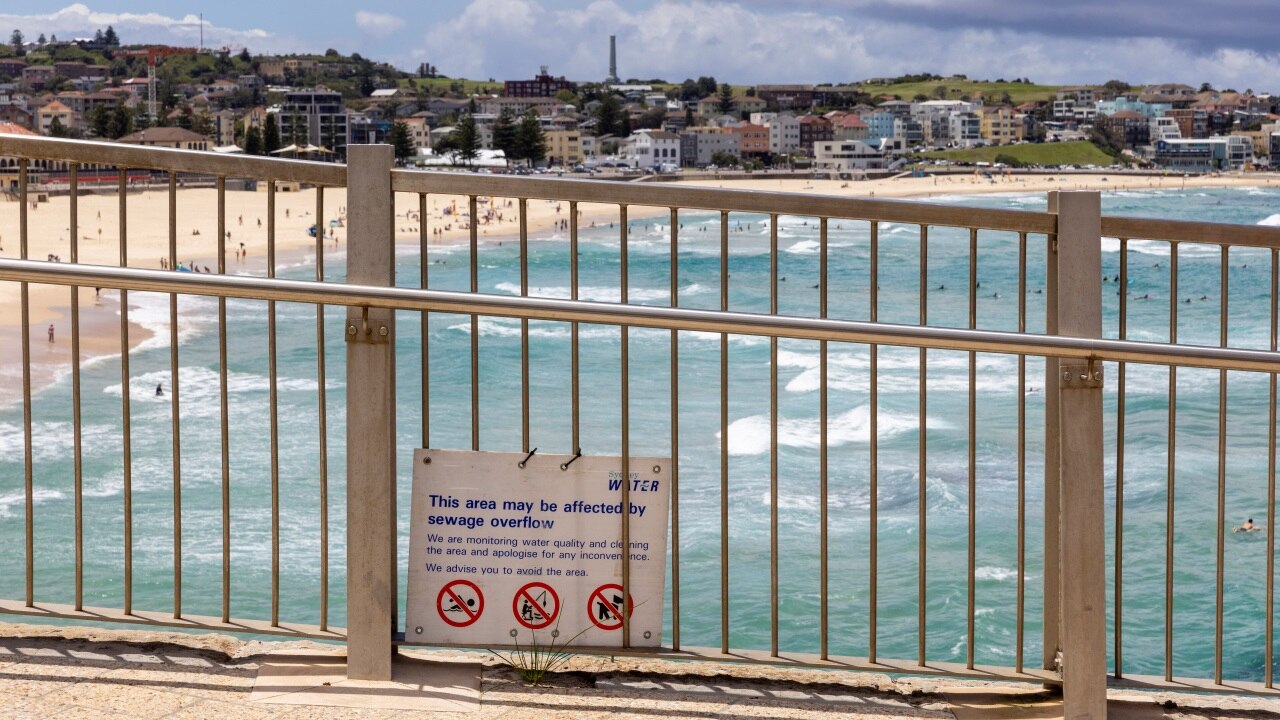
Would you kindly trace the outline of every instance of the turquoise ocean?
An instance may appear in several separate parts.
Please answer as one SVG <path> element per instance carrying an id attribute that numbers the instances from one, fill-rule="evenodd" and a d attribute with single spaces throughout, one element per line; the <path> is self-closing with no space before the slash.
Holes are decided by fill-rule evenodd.
<path id="1" fill-rule="evenodd" d="M 1127 673 L 1163 673 L 1168 370 L 1131 364 L 1127 371 L 1123 580 L 1124 666 Z M 1017 358 L 981 353 L 976 369 L 976 660 L 1004 666 L 1014 663 L 1017 582 Z M 729 610 L 732 647 L 769 648 L 769 341 L 761 337 L 729 337 Z M 679 464 L 681 642 L 687 646 L 720 646 L 719 334 L 681 333 Z M 1174 669 L 1177 675 L 1208 676 L 1213 670 L 1219 372 L 1183 369 L 1177 376 Z M 968 354 L 930 350 L 927 389 L 927 645 L 930 660 L 965 660 L 968 491 Z M 270 617 L 270 466 L 266 303 L 228 301 L 232 599 L 233 617 Z M 831 654 L 865 655 L 868 647 L 869 379 L 867 346 L 833 343 L 829 346 L 829 637 Z M 780 642 L 783 650 L 817 652 L 819 640 L 819 387 L 817 342 L 779 341 Z M 219 615 L 221 605 L 221 487 L 216 300 L 184 296 L 180 301 L 183 606 L 186 613 Z M 320 587 L 318 420 L 314 307 L 278 305 L 282 620 L 318 623 Z M 882 347 L 879 362 L 879 655 L 914 659 L 917 639 L 918 350 Z M 164 611 L 172 608 L 173 522 L 170 398 L 154 396 L 157 383 L 170 387 L 167 296 L 134 292 L 132 318 L 156 333 L 131 354 L 135 608 Z M 93 359 L 83 367 L 85 604 L 120 608 L 123 596 L 123 487 L 119 356 Z M 35 594 L 41 602 L 73 602 L 73 466 L 71 381 L 68 374 L 37 393 L 34 404 Z M 1266 522 L 1267 376 L 1228 374 L 1226 491 L 1228 523 Z M 1226 537 L 1224 628 L 1226 677 L 1259 679 L 1264 669 L 1266 534 Z M 432 447 L 467 449 L 470 441 L 469 317 L 433 313 L 429 328 Z M 496 451 L 520 450 L 520 322 L 480 319 L 481 448 Z M 1247 189 L 1104 193 L 1103 213 L 1253 224 L 1280 224 L 1280 189 Z M 542 453 L 571 453 L 569 325 L 530 322 L 532 444 Z M 1030 666 L 1040 657 L 1042 587 L 1043 361 L 1027 359 L 1025 651 Z M 619 453 L 620 330 L 586 324 L 581 328 L 582 450 L 589 455 Z M 344 312 L 334 307 L 326 313 L 329 416 L 330 623 L 344 625 Z M 631 329 L 631 450 L 638 455 L 670 454 L 669 332 Z M 24 587 L 22 407 L 0 407 L 1 597 L 21 599 Z M 1229 254 L 1229 343 L 1265 349 L 1270 343 L 1270 252 L 1237 248 Z M 411 450 L 421 445 L 419 316 L 398 316 L 400 566 L 406 566 Z M 1129 246 L 1129 338 L 1164 342 L 1169 334 L 1169 244 L 1133 241 Z M 1218 344 L 1220 252 L 1216 246 L 1185 245 L 1180 249 L 1179 341 Z M 868 223 L 832 219 L 829 228 L 831 318 L 868 319 L 870 238 Z M 915 324 L 919 316 L 919 230 L 915 226 L 880 224 L 880 321 Z M 968 231 L 932 228 L 929 235 L 928 314 L 930 324 L 961 327 L 968 323 Z M 719 215 L 689 211 L 679 214 L 679 292 L 682 307 L 719 308 Z M 1018 329 L 1017 235 L 982 231 L 978 244 L 978 327 Z M 765 313 L 769 306 L 769 217 L 730 215 L 730 308 Z M 816 218 L 779 218 L 779 312 L 816 315 L 819 249 Z M 670 231 L 667 216 L 629 223 L 629 297 L 634 304 L 669 304 Z M 600 221 L 581 230 L 580 298 L 610 302 L 619 298 L 619 228 Z M 530 294 L 569 297 L 569 243 L 565 233 L 551 233 L 529 241 Z M 481 292 L 519 294 L 519 243 L 482 245 L 478 260 Z M 1113 618 L 1116 370 L 1110 366 L 1106 391 L 1108 607 Z M 431 288 L 468 289 L 468 249 L 431 248 Z M 1043 331 L 1044 237 L 1028 241 L 1027 328 Z M 1044 209 L 1043 194 L 938 197 L 931 201 L 990 208 Z M 397 250 L 397 283 L 416 287 L 420 265 L 416 248 Z M 1104 333 L 1118 336 L 1118 282 L 1103 284 Z M 314 278 L 314 256 L 280 267 L 281 277 Z M 1106 239 L 1102 274 L 1119 275 L 1119 242 Z M 342 255 L 325 258 L 328 279 L 344 278 Z M 3 368 L 5 382 L 18 381 L 20 368 Z"/>

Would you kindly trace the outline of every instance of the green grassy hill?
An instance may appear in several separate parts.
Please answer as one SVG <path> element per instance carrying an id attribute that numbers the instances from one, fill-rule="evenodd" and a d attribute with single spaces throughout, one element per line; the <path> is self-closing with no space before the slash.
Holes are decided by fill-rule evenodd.
<path id="1" fill-rule="evenodd" d="M 943 80 L 930 80 L 930 81 L 884 85 L 865 85 L 864 90 L 874 96 L 885 94 L 896 95 L 904 100 L 910 101 L 918 95 L 924 95 L 931 99 L 959 100 L 966 95 L 974 99 L 980 94 L 989 102 L 999 101 L 1007 93 L 1014 105 L 1029 101 L 1043 101 L 1053 99 L 1059 86 L 1040 85 L 1011 82 L 990 82 Z M 946 87 L 946 98 L 938 98 L 935 93 L 938 87 Z"/>
<path id="2" fill-rule="evenodd" d="M 1114 164 L 1115 160 L 1089 141 L 1066 142 L 996 146 L 921 153 L 916 157 L 931 159 L 944 159 L 956 162 L 995 162 L 996 156 L 1004 154 L 1013 157 L 1024 164 L 1055 165 L 1095 165 L 1106 166 Z"/>

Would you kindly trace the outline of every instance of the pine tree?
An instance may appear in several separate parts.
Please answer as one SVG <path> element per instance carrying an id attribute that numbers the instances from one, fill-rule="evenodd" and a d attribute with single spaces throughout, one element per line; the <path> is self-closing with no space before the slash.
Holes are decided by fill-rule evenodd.
<path id="1" fill-rule="evenodd" d="M 117 47 L 121 44 L 119 38 L 112 26 L 109 25 L 104 34 L 103 39 L 106 45 L 110 47 Z"/>
<path id="2" fill-rule="evenodd" d="M 546 158 L 546 139 L 539 119 L 535 111 L 529 110 L 521 119 L 516 129 L 515 140 L 517 158 L 526 160 L 530 167 Z"/>
<path id="3" fill-rule="evenodd" d="M 480 141 L 474 118 L 468 114 L 462 118 L 451 134 L 451 141 L 457 158 L 469 165 L 479 155 Z"/>
<path id="4" fill-rule="evenodd" d="M 108 136 L 113 139 L 117 139 L 133 132 L 133 123 L 134 117 L 133 112 L 121 105 L 114 108 L 111 114 L 111 118 L 108 124 Z"/>
<path id="5" fill-rule="evenodd" d="M 597 136 L 610 135 L 615 135 L 619 133 L 619 119 L 620 109 L 616 97 L 609 93 L 603 98 L 597 112 Z"/>
<path id="6" fill-rule="evenodd" d="M 493 149 L 502 151 L 507 161 L 516 160 L 516 128 L 515 117 L 509 108 L 503 108 L 496 120 L 493 129 L 493 139 L 492 143 Z"/>
<path id="7" fill-rule="evenodd" d="M 275 115 L 268 112 L 263 128 L 262 141 L 264 154 L 269 154 L 282 147 L 280 134 Z"/>
<path id="8" fill-rule="evenodd" d="M 404 121 L 396 121 L 393 125 L 390 135 L 391 144 L 394 146 L 394 153 L 397 160 L 403 162 L 413 156 L 416 152 L 416 147 L 411 136 L 409 127 Z"/>
<path id="9" fill-rule="evenodd" d="M 693 127 L 695 121 L 693 109 L 692 105 L 685 105 L 685 128 Z"/>
<path id="10" fill-rule="evenodd" d="M 263 144 L 261 131 L 256 125 L 248 129 L 245 134 L 245 153 L 249 155 L 260 155 L 264 154 Z"/>
<path id="11" fill-rule="evenodd" d="M 65 137 L 67 133 L 66 129 L 59 117 L 54 117 L 49 126 L 48 131 L 50 136 L 55 137 Z"/>
<path id="12" fill-rule="evenodd" d="M 89 113 L 90 126 L 94 135 L 100 138 L 106 138 L 110 137 L 110 126 L 112 111 L 106 104 L 98 104 Z"/>
<path id="13" fill-rule="evenodd" d="M 45 35 L 42 32 L 37 39 L 37 44 L 41 46 L 45 45 L 47 42 Z"/>
<path id="14" fill-rule="evenodd" d="M 721 85 L 719 90 L 718 109 L 721 114 L 733 114 L 735 109 L 732 86 L 726 83 Z"/>
<path id="15" fill-rule="evenodd" d="M 24 38 L 24 34 L 18 29 L 14 29 L 9 42 L 17 56 L 21 56 L 25 55 Z"/>

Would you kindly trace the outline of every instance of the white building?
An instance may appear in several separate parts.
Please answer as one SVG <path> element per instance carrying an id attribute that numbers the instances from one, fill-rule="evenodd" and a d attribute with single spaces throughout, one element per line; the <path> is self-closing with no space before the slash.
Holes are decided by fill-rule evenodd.
<path id="1" fill-rule="evenodd" d="M 869 144 L 859 141 L 821 141 L 814 144 L 814 165 L 818 168 L 843 173 L 873 169 L 882 169 L 886 167 L 886 156 L 878 149 Z"/>
<path id="2" fill-rule="evenodd" d="M 620 160 L 635 168 L 654 168 L 666 164 L 678 166 L 680 162 L 680 140 L 678 135 L 664 131 L 647 129 L 635 132 L 624 141 Z"/>
<path id="3" fill-rule="evenodd" d="M 1175 118 L 1162 116 L 1149 119 L 1149 125 L 1150 129 L 1149 133 L 1150 143 L 1153 145 L 1162 140 L 1181 139 L 1181 133 Z"/>

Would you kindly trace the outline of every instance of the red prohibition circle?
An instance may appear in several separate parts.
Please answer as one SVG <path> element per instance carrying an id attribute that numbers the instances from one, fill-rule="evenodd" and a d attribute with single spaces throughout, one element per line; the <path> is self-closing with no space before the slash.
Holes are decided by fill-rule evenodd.
<path id="1" fill-rule="evenodd" d="M 609 583 L 596 588 L 588 597 L 587 606 L 588 616 L 592 623 L 603 630 L 610 631 L 620 629 L 623 624 L 623 619 L 616 606 L 605 594 L 606 591 L 614 591 L 618 594 L 613 597 L 619 598 L 623 590 L 621 585 L 614 583 Z M 628 595 L 627 610 L 628 617 L 634 613 L 634 599 Z"/>
<path id="2" fill-rule="evenodd" d="M 523 586 L 514 594 L 512 609 L 516 620 L 524 627 L 535 630 L 546 628 L 556 620 L 560 611 L 560 601 L 557 593 L 552 587 L 542 582 L 534 581 Z M 534 596 L 539 589 L 549 595 L 554 604 L 550 610 L 537 602 Z M 534 615 L 540 616 L 541 620 L 532 619 Z M 529 613 L 522 613 L 522 609 L 528 609 Z"/>
<path id="3" fill-rule="evenodd" d="M 468 580 L 458 579 L 444 585 L 437 596 L 437 612 L 441 619 L 446 623 L 454 627 L 468 627 L 477 621 L 483 612 L 484 606 L 484 597 L 478 586 Z M 474 607 L 467 601 L 462 599 L 455 588 L 468 587 L 475 595 Z M 463 615 L 461 619 L 451 618 L 447 613 L 459 613 Z"/>

